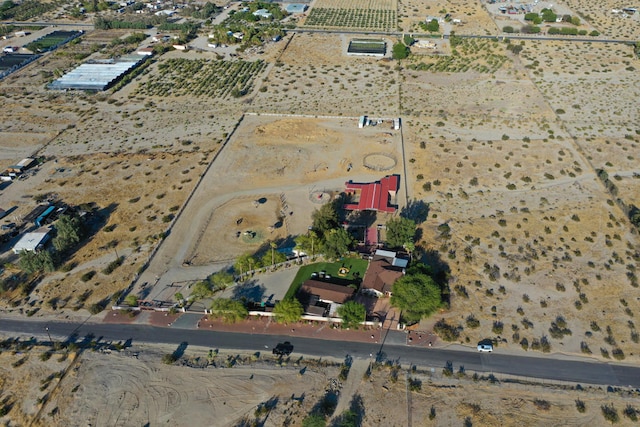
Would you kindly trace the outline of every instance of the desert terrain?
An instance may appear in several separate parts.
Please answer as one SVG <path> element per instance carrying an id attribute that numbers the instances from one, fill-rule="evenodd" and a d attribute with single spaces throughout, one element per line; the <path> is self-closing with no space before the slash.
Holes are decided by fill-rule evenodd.
<path id="1" fill-rule="evenodd" d="M 639 203 L 639 63 L 631 45 L 572 41 L 464 39 L 455 44 L 443 39 L 434 55 L 421 49 L 402 62 L 390 59 L 395 36 L 384 34 L 388 52 L 384 59 L 346 55 L 350 34 L 289 32 L 283 40 L 220 63 L 216 51 L 171 51 L 152 59 L 128 85 L 102 93 L 50 91 L 45 84 L 89 58 L 112 55 L 111 40 L 132 34 L 126 30 L 88 31 L 77 44 L 63 46 L 0 81 L 3 115 L 0 131 L 0 165 L 3 169 L 30 155 L 43 161 L 23 179 L 1 185 L 0 208 L 15 208 L 2 224 L 20 220 L 43 198 L 95 208 L 98 227 L 58 270 L 41 278 L 29 296 L 16 290 L 0 294 L 3 310 L 41 316 L 85 315 L 91 306 L 109 307 L 130 286 L 142 282 L 171 284 L 164 274 L 172 269 L 193 277 L 204 267 L 212 271 L 232 265 L 235 258 L 274 241 L 284 246 L 308 228 L 313 210 L 339 193 L 347 180 L 372 181 L 392 173 L 401 174 L 400 206 L 417 199 L 429 204 L 429 218 L 422 225 L 418 254 L 438 258 L 450 273 L 451 307 L 419 325 L 427 331 L 441 318 L 461 328 L 460 343 L 468 346 L 488 337 L 511 351 L 535 351 L 545 339 L 551 352 L 638 363 L 636 317 L 640 311 L 637 287 L 638 233 L 629 222 L 625 208 Z M 82 418 L 106 425 L 159 424 L 198 412 L 197 425 L 207 425 L 209 410 L 230 426 L 254 416 L 255 406 L 278 394 L 278 405 L 269 412 L 264 425 L 300 424 L 337 370 L 309 368 L 302 385 L 296 369 L 254 361 L 232 369 L 169 368 L 160 362 L 163 350 L 145 350 L 138 360 L 118 354 L 84 353 L 76 359 L 36 361 L 37 355 L 1 375 L 3 405 L 12 405 L 9 425 L 22 425 L 35 416 L 41 424 L 72 425 Z M 424 388 L 407 395 L 404 377 L 392 384 L 384 368 L 359 385 L 366 410 L 362 425 L 459 424 L 468 418 L 479 425 L 548 424 L 560 419 L 580 426 L 603 422 L 600 406 L 611 403 L 621 412 L 630 399 L 595 389 L 583 391 L 446 378 L 416 373 Z M 448 29 L 464 35 L 499 34 L 503 25 L 479 1 L 376 2 L 376 8 L 398 14 L 391 30 L 417 32 L 420 20 L 445 10 L 463 22 Z M 638 14 L 625 18 L 610 12 L 620 4 L 569 0 L 561 4 L 607 38 L 634 41 L 638 36 Z M 248 93 L 237 98 L 213 83 L 223 66 L 244 74 L 250 83 Z M 75 360 L 54 399 L 39 409 L 40 381 L 68 366 Z M 125 416 L 91 398 L 96 407 L 87 407 L 71 397 L 80 390 L 88 396 L 102 396 L 107 388 Z M 11 248 L 16 239 L 2 245 L 3 280 L 21 273 Z M 203 371 L 215 382 L 221 379 L 235 386 L 230 391 L 195 388 Z M 106 366 L 119 366 L 123 372 L 140 372 L 136 386 L 128 374 L 96 379 Z M 379 126 L 357 129 L 358 116 L 384 119 Z M 176 369 L 182 373 L 175 394 L 163 389 Z M 3 366 L 11 366 L 24 355 L 2 351 Z M 308 394 L 303 402 L 289 400 L 286 389 Z M 340 10 L 348 7 L 328 0 L 314 6 Z M 107 275 L 105 267 L 122 256 L 122 265 Z M 393 131 L 389 119 L 402 117 L 402 131 Z M 398 404 L 410 411 L 384 419 Z M 575 398 L 587 402 L 584 414 L 575 410 Z M 547 410 L 534 405 L 535 398 L 551 402 Z M 33 370 L 21 382 L 13 381 L 26 368 Z M 10 400 L 19 390 L 24 383 L 25 398 Z M 428 420 L 430 406 L 436 407 L 436 418 Z M 615 188 L 602 181 L 604 170 Z M 349 29 L 348 24 L 335 24 L 332 29 Z"/>
<path id="2" fill-rule="evenodd" d="M 357 411 L 358 426 L 388 425 L 392 426 L 415 425 L 441 426 L 458 425 L 506 426 L 527 425 L 600 425 L 605 423 L 602 407 L 613 407 L 621 425 L 634 425 L 630 414 L 637 410 L 637 395 L 628 391 L 584 385 L 578 388 L 573 385 L 560 383 L 541 383 L 504 376 L 484 376 L 464 371 L 428 370 L 392 364 L 378 364 L 365 360 L 354 360 L 345 376 L 342 372 L 344 360 L 319 360 L 295 354 L 281 360 L 269 354 L 235 352 L 193 347 L 186 347 L 177 363 L 169 364 L 163 362 L 165 356 L 177 349 L 166 346 L 137 345 L 120 351 L 98 343 L 90 350 L 51 349 L 37 344 L 23 345 L 20 352 L 11 351 L 12 344 L 6 345 L 0 357 L 3 366 L 0 387 L 3 408 L 9 411 L 13 419 L 8 425 L 90 425 L 94 426 L 157 425 L 188 420 L 190 425 L 238 426 L 256 423 L 266 426 L 300 425 L 308 414 L 316 410 L 324 411 L 337 424 L 349 409 Z"/>

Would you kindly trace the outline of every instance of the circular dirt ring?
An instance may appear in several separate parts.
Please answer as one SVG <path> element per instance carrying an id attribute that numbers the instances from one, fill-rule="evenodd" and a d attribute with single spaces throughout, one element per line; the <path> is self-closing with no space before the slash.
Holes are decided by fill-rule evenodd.
<path id="1" fill-rule="evenodd" d="M 328 193 L 320 191 L 315 191 L 311 193 L 309 197 L 312 202 L 315 203 L 319 204 L 323 204 L 327 202 L 331 199 L 331 195 Z"/>
<path id="2" fill-rule="evenodd" d="M 388 153 L 371 153 L 366 155 L 363 159 L 363 164 L 366 168 L 377 171 L 385 171 L 393 169 L 397 164 L 397 159 L 394 154 Z"/>

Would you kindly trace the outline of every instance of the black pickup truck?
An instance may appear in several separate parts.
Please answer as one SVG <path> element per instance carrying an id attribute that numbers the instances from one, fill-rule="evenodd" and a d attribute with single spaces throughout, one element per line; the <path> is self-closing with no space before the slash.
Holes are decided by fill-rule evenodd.
<path id="1" fill-rule="evenodd" d="M 293 349 L 293 345 L 288 341 L 287 341 L 283 343 L 278 343 L 277 345 L 272 351 L 274 355 L 283 356 L 288 356 L 292 353 Z"/>

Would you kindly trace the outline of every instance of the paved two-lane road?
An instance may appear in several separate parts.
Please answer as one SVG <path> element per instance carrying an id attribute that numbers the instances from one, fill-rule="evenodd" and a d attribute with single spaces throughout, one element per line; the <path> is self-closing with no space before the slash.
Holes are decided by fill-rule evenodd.
<path id="1" fill-rule="evenodd" d="M 533 357 L 505 354 L 500 354 L 500 349 L 490 354 L 471 351 L 389 345 L 355 342 L 333 341 L 293 337 L 253 334 L 228 333 L 205 330 L 156 327 L 144 325 L 132 325 L 97 323 L 71 323 L 55 321 L 43 321 L 0 319 L 0 331 L 12 335 L 47 337 L 48 332 L 53 338 L 65 339 L 73 334 L 80 338 L 92 333 L 97 339 L 109 341 L 131 341 L 133 345 L 137 343 L 164 343 L 177 345 L 182 342 L 197 346 L 254 351 L 269 351 L 278 342 L 291 341 L 294 346 L 294 355 L 297 353 L 319 357 L 331 357 L 342 358 L 348 354 L 355 358 L 367 359 L 382 351 L 388 360 L 396 360 L 405 365 L 413 365 L 440 370 L 450 361 L 456 371 L 462 366 L 469 371 L 506 374 L 546 380 L 558 380 L 584 384 L 608 385 L 640 388 L 640 367 L 635 366 L 591 361 L 559 359 L 553 355 Z"/>

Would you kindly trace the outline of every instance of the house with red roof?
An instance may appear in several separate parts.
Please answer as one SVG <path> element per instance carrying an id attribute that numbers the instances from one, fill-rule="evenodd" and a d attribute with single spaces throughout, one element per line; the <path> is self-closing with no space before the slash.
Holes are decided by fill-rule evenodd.
<path id="1" fill-rule="evenodd" d="M 399 188 L 400 175 L 391 175 L 385 177 L 378 181 L 371 183 L 355 183 L 351 181 L 345 183 L 346 191 L 347 195 L 358 201 L 346 204 L 342 207 L 346 210 L 362 211 L 370 210 L 388 213 L 394 213 L 397 209 L 395 202 L 396 195 Z"/>

